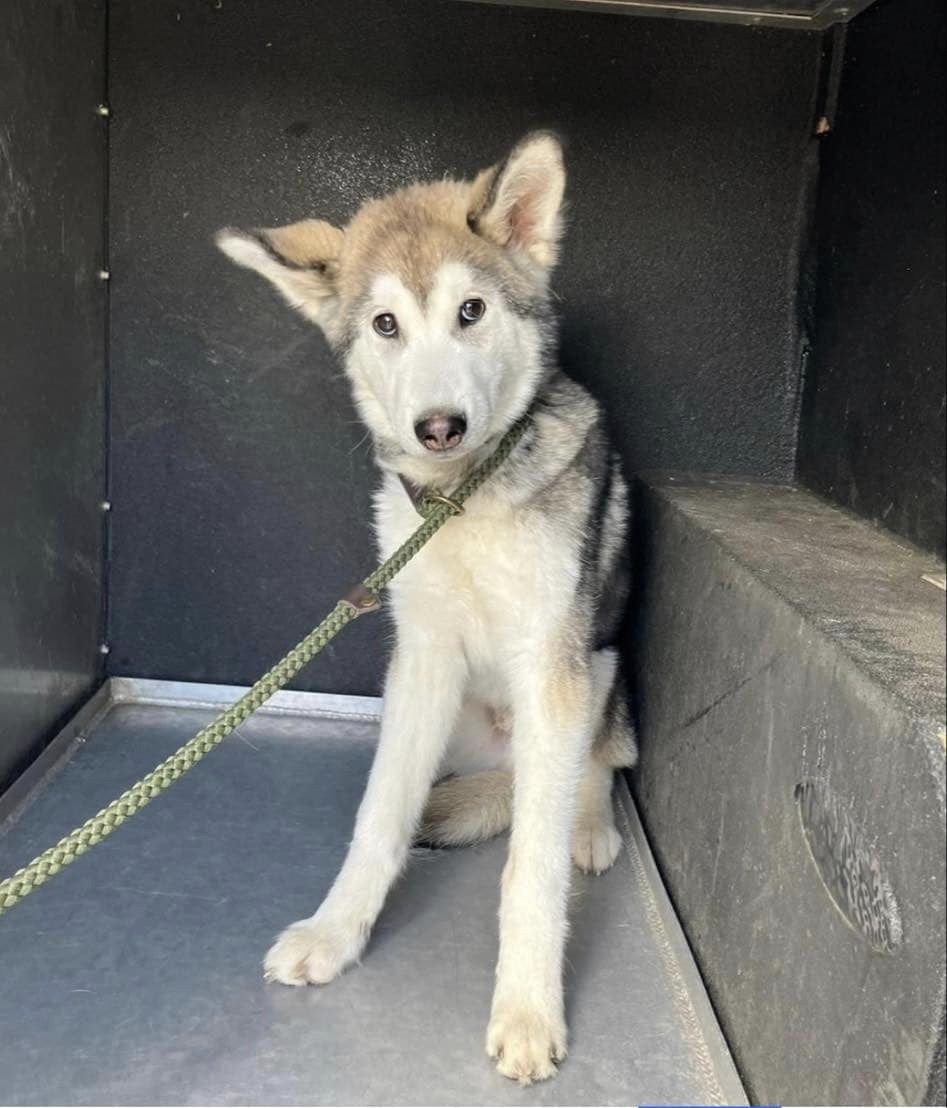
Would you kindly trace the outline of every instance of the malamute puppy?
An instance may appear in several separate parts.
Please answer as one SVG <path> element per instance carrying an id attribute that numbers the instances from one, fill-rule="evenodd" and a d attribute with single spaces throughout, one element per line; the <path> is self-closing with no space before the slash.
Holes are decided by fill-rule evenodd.
<path id="1" fill-rule="evenodd" d="M 291 305 L 321 328 L 347 370 L 383 476 L 374 511 L 381 555 L 390 554 L 421 522 L 407 490 L 435 486 L 447 495 L 525 413 L 531 424 L 507 461 L 406 567 L 389 588 L 398 641 L 387 675 L 380 742 L 345 864 L 316 915 L 289 926 L 265 957 L 266 977 L 289 985 L 326 984 L 357 960 L 413 842 L 463 845 L 512 829 L 501 893 L 499 962 L 486 1046 L 502 1073 L 525 1084 L 552 1076 L 567 1047 L 562 976 L 571 862 L 592 873 L 608 869 L 621 846 L 611 801 L 613 771 L 634 762 L 635 747 L 611 645 L 625 602 L 626 487 L 595 401 L 559 369 L 550 279 L 558 255 L 565 176 L 561 144 L 543 131 L 526 136 L 503 161 L 470 180 L 416 184 L 363 206 L 344 229 L 314 218 L 276 229 L 220 232 L 217 243 L 235 262 L 267 277 Z"/>

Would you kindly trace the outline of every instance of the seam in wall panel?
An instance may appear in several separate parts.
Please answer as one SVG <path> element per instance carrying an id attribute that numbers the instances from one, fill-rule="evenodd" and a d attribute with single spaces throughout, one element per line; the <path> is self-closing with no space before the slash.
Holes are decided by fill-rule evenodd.
<path id="1" fill-rule="evenodd" d="M 818 264 L 817 205 L 821 164 L 820 153 L 821 118 L 834 112 L 834 99 L 837 94 L 839 46 L 844 43 L 844 28 L 840 39 L 835 28 L 820 35 L 819 56 L 813 87 L 808 130 L 800 155 L 800 180 L 796 214 L 796 229 L 788 265 L 787 283 L 792 297 L 790 308 L 791 348 L 786 364 L 787 378 L 784 391 L 787 406 L 786 419 L 791 429 L 791 450 L 789 474 L 794 476 L 797 471 L 802 410 L 806 374 L 814 340 L 815 314 L 815 294 Z"/>
<path id="2" fill-rule="evenodd" d="M 102 504 L 102 524 L 103 528 L 101 642 L 104 648 L 100 654 L 99 679 L 104 680 L 108 673 L 108 645 L 111 641 L 111 593 L 109 581 L 112 557 L 112 534 L 111 511 L 112 484 L 111 477 L 112 460 L 111 441 L 111 287 L 110 228 L 110 157 L 111 93 L 109 76 L 111 0 L 105 0 L 103 27 L 103 64 L 102 103 L 110 112 L 103 119 L 104 132 L 103 153 L 102 269 L 110 275 L 104 286 L 103 393 L 103 418 L 104 454 Z"/>

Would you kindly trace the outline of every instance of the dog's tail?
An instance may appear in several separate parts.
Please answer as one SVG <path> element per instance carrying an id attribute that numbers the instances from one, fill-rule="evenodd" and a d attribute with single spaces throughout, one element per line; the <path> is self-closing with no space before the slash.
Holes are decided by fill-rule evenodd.
<path id="1" fill-rule="evenodd" d="M 417 839 L 420 843 L 439 847 L 468 845 L 494 837 L 510 827 L 512 815 L 513 789 L 512 775 L 509 771 L 495 770 L 449 778 L 434 786 L 427 802 Z"/>

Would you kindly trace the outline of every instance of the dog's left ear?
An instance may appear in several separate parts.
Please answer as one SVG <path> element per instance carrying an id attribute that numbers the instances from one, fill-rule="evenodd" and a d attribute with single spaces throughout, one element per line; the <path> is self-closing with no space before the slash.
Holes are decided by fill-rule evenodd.
<path id="1" fill-rule="evenodd" d="M 556 134 L 539 130 L 524 137 L 501 164 L 480 173 L 473 185 L 473 205 L 467 222 L 475 232 L 503 247 L 524 252 L 533 262 L 546 269 L 552 268 L 556 261 L 562 228 L 561 210 L 565 186 L 565 174 L 562 145 Z"/>

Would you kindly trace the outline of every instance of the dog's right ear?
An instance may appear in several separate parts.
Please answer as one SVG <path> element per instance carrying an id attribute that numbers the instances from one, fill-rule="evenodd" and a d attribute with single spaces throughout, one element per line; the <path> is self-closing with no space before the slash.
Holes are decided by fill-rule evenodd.
<path id="1" fill-rule="evenodd" d="M 218 247 L 238 265 L 255 270 L 269 280 L 293 307 L 325 330 L 331 332 L 338 302 L 337 276 L 344 235 L 343 231 L 325 221 L 305 220 L 285 227 L 247 231 L 225 228 L 214 237 Z"/>

